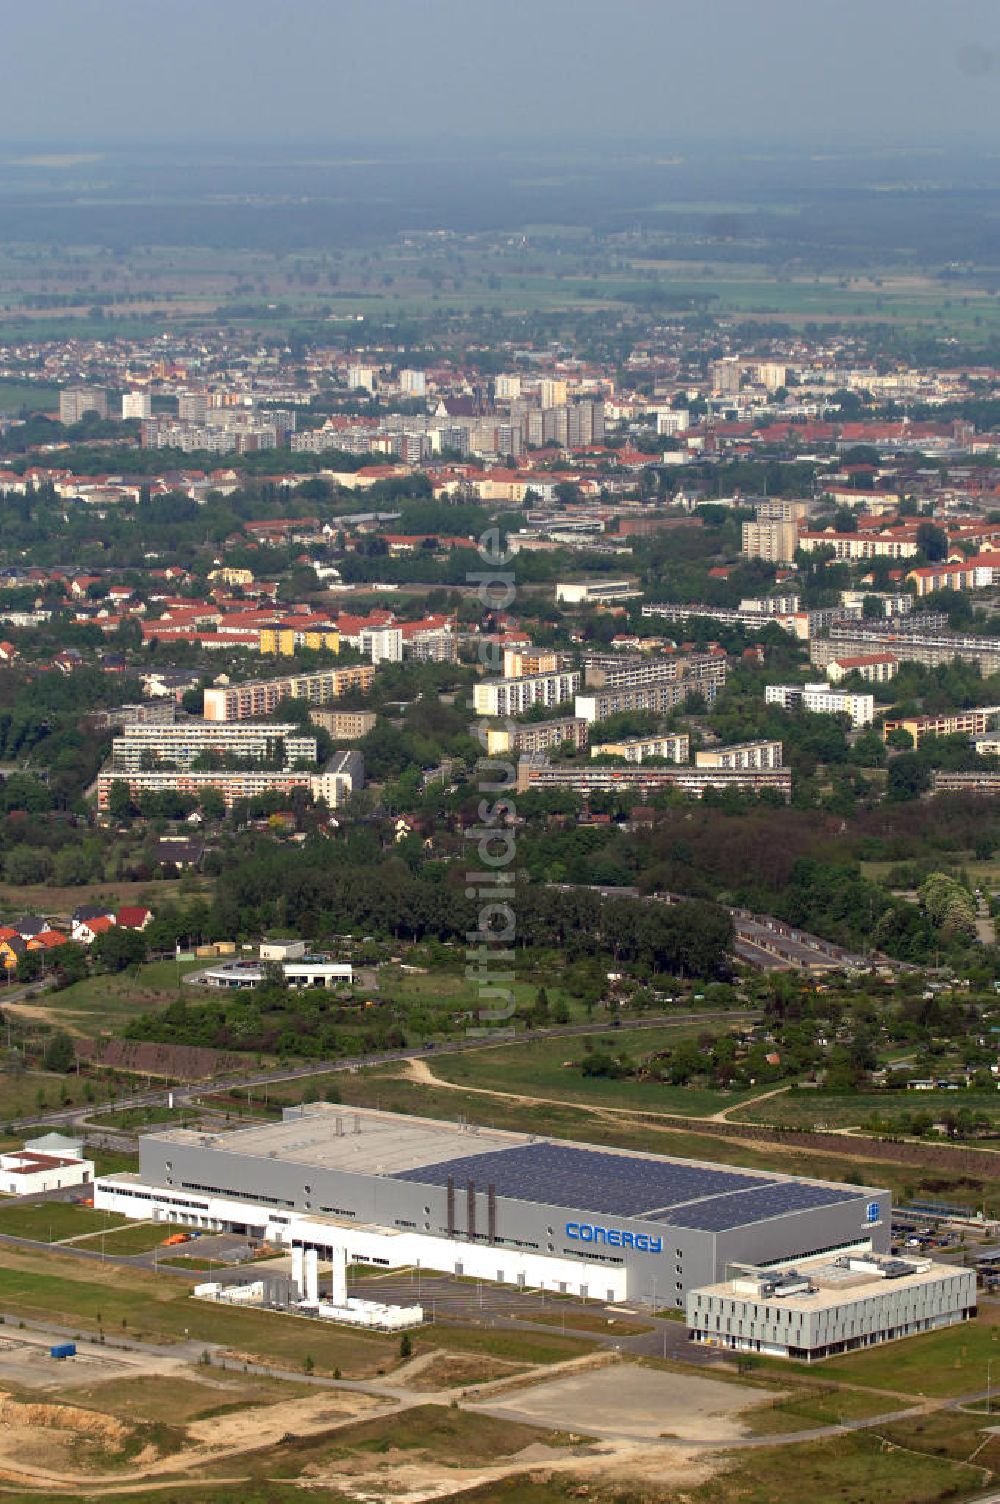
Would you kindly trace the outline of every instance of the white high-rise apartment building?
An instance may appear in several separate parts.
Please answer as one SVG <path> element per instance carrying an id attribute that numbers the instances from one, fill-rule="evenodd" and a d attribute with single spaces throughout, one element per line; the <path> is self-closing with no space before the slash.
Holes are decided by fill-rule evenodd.
<path id="1" fill-rule="evenodd" d="M 403 395 L 414 397 L 422 397 L 426 395 L 426 375 L 422 370 L 404 369 L 399 374 L 400 390 Z"/>
<path id="2" fill-rule="evenodd" d="M 360 651 L 369 655 L 373 664 L 384 662 L 401 662 L 403 657 L 403 642 L 402 631 L 400 627 L 384 626 L 386 627 L 364 628 L 360 633 Z"/>
<path id="3" fill-rule="evenodd" d="M 348 366 L 347 375 L 347 385 L 351 391 L 362 389 L 374 394 L 377 382 L 377 371 L 375 367 L 364 365 L 357 364 Z"/>
<path id="4" fill-rule="evenodd" d="M 121 414 L 123 421 L 132 419 L 147 420 L 152 416 L 150 393 L 142 391 L 123 392 Z"/>

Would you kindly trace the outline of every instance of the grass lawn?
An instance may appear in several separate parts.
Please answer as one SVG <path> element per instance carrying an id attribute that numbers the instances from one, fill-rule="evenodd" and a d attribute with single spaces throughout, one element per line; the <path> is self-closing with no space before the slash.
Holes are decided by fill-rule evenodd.
<path id="1" fill-rule="evenodd" d="M 379 970 L 379 995 L 410 1005 L 420 1005 L 448 1016 L 453 1012 L 475 1010 L 482 1006 L 476 981 L 465 977 L 464 972 L 455 973 L 438 970 L 423 972 L 404 971 L 398 967 L 387 965 Z M 580 1001 L 549 979 L 544 982 L 551 1007 L 564 1002 L 575 1022 L 583 1021 L 587 1015 Z M 544 980 L 539 977 L 532 980 L 517 980 L 512 985 L 518 1006 L 532 1005 Z"/>
<path id="2" fill-rule="evenodd" d="M 830 1385 L 814 1386 L 797 1386 L 792 1394 L 785 1398 L 777 1398 L 771 1406 L 759 1406 L 745 1412 L 742 1419 L 749 1430 L 758 1435 L 781 1434 L 858 1418 L 866 1418 L 891 1412 L 903 1407 L 899 1401 L 880 1393 L 859 1391 Z"/>
<path id="3" fill-rule="evenodd" d="M 548 1326 L 560 1330 L 599 1333 L 624 1337 L 642 1334 L 653 1329 L 650 1324 L 622 1318 L 608 1318 L 585 1312 L 571 1312 L 567 1313 L 547 1312 L 549 1313 L 525 1315 L 524 1319 L 534 1324 Z"/>
<path id="4" fill-rule="evenodd" d="M 223 1261 L 207 1258 L 199 1259 L 197 1255 L 193 1253 L 189 1255 L 179 1254 L 173 1254 L 157 1258 L 158 1265 L 168 1265 L 183 1268 L 189 1271 L 193 1276 L 219 1269 L 231 1268 L 232 1266 Z"/>
<path id="5" fill-rule="evenodd" d="M 52 412 L 57 410 L 59 405 L 59 388 L 28 381 L 0 380 L 0 412 L 17 415 L 23 407 L 30 412 Z"/>
<path id="6" fill-rule="evenodd" d="M 20 1205 L 16 1202 L 0 1202 L 0 1233 L 52 1242 L 100 1231 L 105 1228 L 116 1229 L 125 1226 L 127 1219 L 117 1214 L 57 1201 Z"/>
<path id="7" fill-rule="evenodd" d="M 973 1321 L 865 1351 L 837 1357 L 814 1366 L 817 1376 L 823 1380 L 834 1379 L 869 1388 L 918 1396 L 953 1396 L 986 1390 L 987 1364 L 991 1360 L 1000 1367 L 1000 1307 L 984 1307 Z"/>
<path id="8" fill-rule="evenodd" d="M 95 1166 L 95 1174 L 99 1176 L 133 1172 L 138 1170 L 139 1161 L 137 1153 L 133 1154 L 121 1151 L 97 1149 L 87 1151 Z"/>
<path id="9" fill-rule="evenodd" d="M 162 1246 L 164 1238 L 170 1235 L 170 1229 L 161 1223 L 133 1223 L 126 1226 L 116 1228 L 104 1235 L 93 1234 L 81 1246 L 96 1250 L 101 1249 L 104 1253 L 128 1255 L 143 1253 Z"/>

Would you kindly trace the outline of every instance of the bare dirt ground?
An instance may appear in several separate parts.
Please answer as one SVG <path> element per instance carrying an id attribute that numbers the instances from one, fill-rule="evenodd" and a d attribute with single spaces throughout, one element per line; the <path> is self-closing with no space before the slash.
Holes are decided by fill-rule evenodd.
<path id="1" fill-rule="evenodd" d="M 510 1396 L 490 1399 L 469 1407 L 491 1413 L 564 1430 L 579 1426 L 584 1416 L 588 1432 L 611 1439 L 657 1440 L 666 1437 L 691 1438 L 691 1444 L 734 1441 L 747 1434 L 741 1412 L 762 1404 L 773 1404 L 777 1395 L 773 1389 L 738 1386 L 684 1373 L 657 1371 L 634 1364 L 618 1364 L 613 1367 L 564 1375 L 546 1383 L 531 1385 Z"/>
<path id="2" fill-rule="evenodd" d="M 274 1445 L 289 1435 L 301 1437 L 323 1434 L 341 1426 L 400 1408 L 396 1403 L 358 1392 L 323 1390 L 303 1398 L 254 1407 L 193 1422 L 185 1428 L 188 1443 L 181 1452 L 159 1456 L 151 1446 L 129 1460 L 128 1487 L 141 1490 L 170 1475 L 198 1472 L 221 1462 L 236 1461 L 250 1453 Z M 0 1480 L 77 1491 L 82 1485 L 99 1486 L 103 1494 L 122 1482 L 122 1473 L 108 1470 L 115 1449 L 129 1437 L 131 1427 L 106 1415 L 65 1404 L 17 1401 L 0 1392 Z M 82 1458 L 76 1456 L 81 1443 L 89 1443 Z M 77 1443 L 76 1447 L 65 1446 L 66 1438 Z"/>

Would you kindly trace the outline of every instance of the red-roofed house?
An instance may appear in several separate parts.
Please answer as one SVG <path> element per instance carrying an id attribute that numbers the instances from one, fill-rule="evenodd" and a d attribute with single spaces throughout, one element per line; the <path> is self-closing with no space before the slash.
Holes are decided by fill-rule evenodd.
<path id="1" fill-rule="evenodd" d="M 142 906 L 126 906 L 119 910 L 116 917 L 118 927 L 131 930 L 144 931 L 153 919 L 152 911 Z"/>
<path id="2" fill-rule="evenodd" d="M 90 946 L 101 935 L 106 933 L 115 927 L 115 919 L 105 915 L 97 915 L 81 921 L 74 926 L 73 939 L 79 943 Z"/>

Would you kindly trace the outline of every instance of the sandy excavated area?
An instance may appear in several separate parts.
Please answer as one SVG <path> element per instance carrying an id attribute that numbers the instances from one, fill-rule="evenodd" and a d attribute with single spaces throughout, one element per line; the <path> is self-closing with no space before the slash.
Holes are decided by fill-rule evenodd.
<path id="1" fill-rule="evenodd" d="M 179 1452 L 157 1457 L 154 1448 L 140 1453 L 131 1463 L 129 1487 L 140 1491 L 165 1474 L 179 1475 L 222 1460 L 238 1460 L 242 1455 L 276 1443 L 289 1436 L 309 1436 L 396 1408 L 365 1393 L 323 1391 L 303 1398 L 261 1406 L 193 1422 L 185 1428 L 190 1442 Z M 14 1401 L 0 1391 L 0 1478 L 56 1486 L 103 1486 L 110 1492 L 123 1483 L 122 1474 L 102 1471 L 99 1447 L 120 1444 L 131 1430 L 127 1424 L 101 1414 L 67 1405 Z M 81 1467 L 65 1444 L 67 1439 L 94 1442 L 90 1467 Z"/>
<path id="2" fill-rule="evenodd" d="M 731 1441 L 748 1434 L 740 1416 L 743 1411 L 764 1403 L 773 1404 L 778 1395 L 775 1390 L 731 1384 L 687 1374 L 653 1370 L 625 1362 L 610 1368 L 582 1372 L 520 1389 L 507 1399 L 500 1398 L 470 1407 L 563 1430 L 584 1430 L 593 1435 L 649 1441 L 665 1436 L 690 1441 L 693 1446 Z"/>
<path id="3" fill-rule="evenodd" d="M 653 1449 L 625 1441 L 592 1443 L 557 1449 L 538 1442 L 496 1463 L 466 1467 L 416 1460 L 407 1452 L 381 1454 L 376 1462 L 371 1458 L 346 1459 L 329 1466 L 312 1466 L 302 1473 L 303 1488 L 328 1488 L 367 1504 L 376 1499 L 398 1504 L 427 1504 L 465 1490 L 486 1486 L 518 1474 L 539 1482 L 563 1475 L 589 1483 L 634 1487 L 651 1486 L 662 1487 L 667 1466 L 672 1485 L 691 1488 L 709 1479 L 723 1464 L 719 1454 L 705 1455 L 692 1448 Z"/>
<path id="4" fill-rule="evenodd" d="M 367 1394 L 347 1391 L 320 1391 L 314 1395 L 270 1405 L 256 1405 L 246 1409 L 190 1422 L 185 1426 L 188 1436 L 194 1445 L 203 1449 L 240 1451 L 275 1444 L 287 1435 L 304 1436 L 370 1417 L 387 1408 L 386 1402 Z"/>

